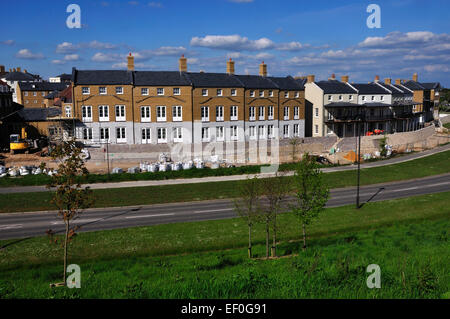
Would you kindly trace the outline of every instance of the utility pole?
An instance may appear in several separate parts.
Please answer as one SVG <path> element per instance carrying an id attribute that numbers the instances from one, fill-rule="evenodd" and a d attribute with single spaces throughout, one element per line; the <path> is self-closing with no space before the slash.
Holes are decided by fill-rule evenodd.
<path id="1" fill-rule="evenodd" d="M 361 140 L 361 122 L 359 122 L 358 125 L 358 150 L 357 159 L 358 163 L 357 176 L 357 189 L 356 208 L 359 209 L 360 207 L 360 154 L 361 146 L 360 148 Z"/>

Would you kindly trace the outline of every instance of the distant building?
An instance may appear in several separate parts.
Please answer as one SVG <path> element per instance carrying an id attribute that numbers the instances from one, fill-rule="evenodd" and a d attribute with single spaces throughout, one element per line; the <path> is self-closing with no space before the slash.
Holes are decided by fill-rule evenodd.
<path id="1" fill-rule="evenodd" d="M 23 73 L 20 67 L 16 68 L 18 69 L 13 69 L 11 70 L 2 77 L 1 80 L 5 81 L 11 88 L 12 92 L 12 97 L 14 102 L 19 103 L 19 98 L 17 94 L 18 87 L 19 83 L 40 82 L 43 80 L 40 77 L 40 76 L 29 73 L 25 69 Z"/>
<path id="2" fill-rule="evenodd" d="M 18 103 L 23 105 L 28 108 L 43 108 L 47 107 L 46 102 L 46 96 L 53 92 L 60 92 L 67 88 L 71 83 L 61 83 L 39 82 L 19 82 L 17 92 L 17 99 Z"/>

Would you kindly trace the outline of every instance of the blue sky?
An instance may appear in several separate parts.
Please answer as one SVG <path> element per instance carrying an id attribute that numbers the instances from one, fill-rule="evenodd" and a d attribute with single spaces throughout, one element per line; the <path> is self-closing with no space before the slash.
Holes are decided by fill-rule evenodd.
<path id="1" fill-rule="evenodd" d="M 126 55 L 131 51 L 136 57 L 136 68 L 144 70 L 177 70 L 178 58 L 183 54 L 188 57 L 189 71 L 225 72 L 226 59 L 232 57 L 236 62 L 236 74 L 257 74 L 259 63 L 264 60 L 268 65 L 269 73 L 278 76 L 315 74 L 318 79 L 325 79 L 333 72 L 338 76 L 348 74 L 351 81 L 364 82 L 373 80 L 374 76 L 397 78 L 411 78 L 413 72 L 418 72 L 420 81 L 440 81 L 444 86 L 450 87 L 450 20 L 448 16 L 450 5 L 448 0 L 422 0 L 370 1 L 356 0 L 340 1 L 320 0 L 312 1 L 216 0 L 178 1 L 161 0 L 150 1 L 82 0 L 34 1 L 18 0 L 1 3 L 7 12 L 0 22 L 3 32 L 0 36 L 0 61 L 7 69 L 19 66 L 46 78 L 62 73 L 70 73 L 73 66 L 82 69 L 121 69 L 125 67 Z M 66 8 L 71 2 L 81 6 L 82 29 L 66 28 Z M 373 2 L 381 7 L 381 29 L 369 29 L 366 24 L 367 6 Z"/>

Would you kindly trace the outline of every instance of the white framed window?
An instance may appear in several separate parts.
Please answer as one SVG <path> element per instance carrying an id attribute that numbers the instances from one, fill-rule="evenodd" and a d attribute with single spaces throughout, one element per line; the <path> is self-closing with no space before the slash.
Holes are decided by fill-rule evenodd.
<path id="1" fill-rule="evenodd" d="M 255 111 L 255 107 L 249 107 L 249 120 L 251 121 L 255 121 L 256 119 Z"/>
<path id="2" fill-rule="evenodd" d="M 362 96 L 362 101 L 365 101 L 366 100 L 366 96 Z"/>
<path id="3" fill-rule="evenodd" d="M 202 127 L 202 141 L 204 142 L 208 142 L 210 138 L 209 132 L 209 128 L 207 127 Z"/>
<path id="4" fill-rule="evenodd" d="M 27 100 L 26 99 L 25 104 L 28 104 L 29 102 L 29 100 Z"/>
<path id="5" fill-rule="evenodd" d="M 151 122 L 151 107 L 149 106 L 141 106 L 141 122 Z"/>
<path id="6" fill-rule="evenodd" d="M 141 143 L 144 144 L 150 144 L 151 142 L 151 129 L 149 128 L 142 128 L 141 131 Z"/>
<path id="7" fill-rule="evenodd" d="M 269 96 L 269 97 L 273 97 L 273 91 L 271 90 L 268 92 Z"/>
<path id="8" fill-rule="evenodd" d="M 264 106 L 260 106 L 258 112 L 258 119 L 261 121 L 265 120 L 265 108 Z"/>
<path id="9" fill-rule="evenodd" d="M 333 114 L 330 112 L 328 112 L 328 116 L 327 117 L 329 121 L 333 120 Z"/>
<path id="10" fill-rule="evenodd" d="M 147 88 L 141 88 L 141 95 L 146 96 L 150 95 L 149 94 L 149 89 Z"/>
<path id="11" fill-rule="evenodd" d="M 380 100 L 383 101 L 384 100 L 384 96 L 380 96 Z"/>
<path id="12" fill-rule="evenodd" d="M 295 98 L 299 98 L 299 92 L 297 92 L 299 91 L 295 92 Z"/>
<path id="13" fill-rule="evenodd" d="M 182 120 L 182 106 L 173 106 L 172 109 L 172 121 L 177 122 L 183 121 Z"/>
<path id="14" fill-rule="evenodd" d="M 233 140 L 238 140 L 238 127 L 236 126 L 230 126 L 230 139 Z"/>
<path id="15" fill-rule="evenodd" d="M 92 128 L 83 128 L 83 139 L 86 140 L 92 140 Z"/>
<path id="16" fill-rule="evenodd" d="M 296 137 L 300 136 L 299 135 L 299 124 L 294 124 L 293 127 L 293 135 Z"/>
<path id="17" fill-rule="evenodd" d="M 236 96 L 237 94 L 237 93 L 236 89 L 231 89 L 231 96 Z"/>
<path id="18" fill-rule="evenodd" d="M 284 114 L 283 112 L 284 116 L 284 120 L 289 120 L 289 107 L 284 107 Z"/>
<path id="19" fill-rule="evenodd" d="M 238 106 L 231 106 L 230 109 L 230 120 L 233 121 L 237 121 L 238 119 Z"/>
<path id="20" fill-rule="evenodd" d="M 157 143 L 167 143 L 167 129 L 165 128 L 157 128 Z"/>
<path id="21" fill-rule="evenodd" d="M 208 106 L 204 106 L 202 107 L 201 108 L 201 118 L 202 122 L 209 122 L 209 108 Z"/>
<path id="22" fill-rule="evenodd" d="M 255 97 L 255 91 L 251 90 L 250 93 L 250 97 Z"/>
<path id="23" fill-rule="evenodd" d="M 37 102 L 37 100 L 34 100 L 35 105 Z"/>
<path id="24" fill-rule="evenodd" d="M 289 136 L 289 125 L 284 125 L 283 128 L 283 136 L 284 138 L 288 138 Z"/>
<path id="25" fill-rule="evenodd" d="M 71 117 L 72 112 L 71 111 L 71 107 L 70 105 L 66 105 L 65 108 L 65 116 L 67 117 Z"/>
<path id="26" fill-rule="evenodd" d="M 107 93 L 107 88 L 105 87 L 99 87 L 99 94 L 102 95 L 106 95 Z"/>
<path id="27" fill-rule="evenodd" d="M 166 106 L 157 106 L 157 122 L 165 122 L 167 120 L 166 113 Z"/>
<path id="28" fill-rule="evenodd" d="M 216 106 L 216 120 L 217 122 L 222 121 L 224 121 L 224 107 L 222 106 Z"/>
<path id="29" fill-rule="evenodd" d="M 90 88 L 88 87 L 82 87 L 82 94 L 85 95 L 89 95 L 90 93 Z"/>
<path id="30" fill-rule="evenodd" d="M 332 95 L 328 95 L 328 101 L 332 101 Z"/>
<path id="31" fill-rule="evenodd" d="M 46 92 L 41 92 L 41 95 L 44 97 L 46 94 Z"/>
<path id="32" fill-rule="evenodd" d="M 289 93 L 287 90 L 284 94 L 285 99 L 286 98 L 289 98 Z"/>
<path id="33" fill-rule="evenodd" d="M 224 141 L 224 127 L 222 126 L 218 126 L 220 127 L 216 127 L 216 141 Z"/>
<path id="34" fill-rule="evenodd" d="M 82 106 L 82 121 L 85 122 L 92 122 L 92 106 Z"/>
<path id="35" fill-rule="evenodd" d="M 181 88 L 173 88 L 173 95 L 180 95 L 181 94 L 180 89 Z"/>
<path id="36" fill-rule="evenodd" d="M 268 120 L 273 120 L 274 118 L 274 106 L 268 106 Z"/>
<path id="37" fill-rule="evenodd" d="M 341 95 L 339 95 L 339 100 L 342 101 L 343 100 L 343 96 Z"/>
<path id="38" fill-rule="evenodd" d="M 259 91 L 259 97 L 264 97 L 264 91 L 260 90 L 262 91 Z"/>
<path id="39" fill-rule="evenodd" d="M 28 92 L 24 92 L 24 96 L 28 96 Z"/>
<path id="40" fill-rule="evenodd" d="M 163 96 L 164 94 L 164 88 L 157 88 L 157 95 L 159 96 Z"/>
<path id="41" fill-rule="evenodd" d="M 33 92 L 33 96 L 37 97 L 35 96 L 37 96 L 37 92 Z"/>
<path id="42" fill-rule="evenodd" d="M 117 87 L 115 88 L 116 94 L 120 95 L 123 94 L 123 87 Z"/>
<path id="43" fill-rule="evenodd" d="M 268 125 L 267 130 L 268 138 L 274 138 L 274 125 Z"/>
<path id="44" fill-rule="evenodd" d="M 221 89 L 217 89 L 217 96 L 223 96 L 223 90 Z"/>
<path id="45" fill-rule="evenodd" d="M 261 125 L 259 126 L 258 127 L 258 135 L 259 139 L 265 139 L 265 127 Z"/>
<path id="46" fill-rule="evenodd" d="M 297 120 L 299 119 L 299 108 L 300 107 L 296 106 L 294 108 L 294 119 Z"/>
<path id="47" fill-rule="evenodd" d="M 116 130 L 116 143 L 125 143 L 127 142 L 126 137 L 126 128 L 124 127 L 117 127 Z"/>
<path id="48" fill-rule="evenodd" d="M 255 126 L 249 126 L 249 135 L 250 139 L 255 139 L 256 137 Z"/>
<path id="49" fill-rule="evenodd" d="M 349 100 L 352 101 L 353 99 L 353 95 L 349 95 Z"/>
<path id="50" fill-rule="evenodd" d="M 319 108 L 315 108 L 315 115 L 314 113 L 315 117 L 319 117 Z"/>
<path id="51" fill-rule="evenodd" d="M 375 100 L 375 96 L 371 96 L 371 101 L 374 101 Z"/>
<path id="52" fill-rule="evenodd" d="M 318 125 L 315 125 L 315 133 L 318 134 L 319 133 L 319 129 Z"/>
<path id="53" fill-rule="evenodd" d="M 125 105 L 116 105 L 115 108 L 116 117 L 116 121 L 126 121 L 125 109 Z"/>
<path id="54" fill-rule="evenodd" d="M 206 89 L 202 89 L 202 96 L 208 96 L 208 90 Z"/>
<path id="55" fill-rule="evenodd" d="M 173 130 L 173 141 L 176 142 L 183 142 L 183 128 L 181 127 L 174 127 Z"/>
<path id="56" fill-rule="evenodd" d="M 100 105 L 98 110 L 99 112 L 99 122 L 109 121 L 109 106 L 107 105 Z"/>
<path id="57" fill-rule="evenodd" d="M 109 128 L 102 128 L 104 127 L 100 128 L 99 133 L 101 142 L 109 142 L 110 139 Z"/>

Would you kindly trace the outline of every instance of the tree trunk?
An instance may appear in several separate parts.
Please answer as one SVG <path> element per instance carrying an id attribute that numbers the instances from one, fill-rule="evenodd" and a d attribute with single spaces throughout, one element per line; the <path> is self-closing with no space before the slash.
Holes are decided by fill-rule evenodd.
<path id="1" fill-rule="evenodd" d="M 68 246 L 69 227 L 69 220 L 67 220 L 66 223 L 65 233 L 64 250 L 64 262 L 63 281 L 65 287 L 66 285 L 66 278 L 67 264 Z"/>
<path id="2" fill-rule="evenodd" d="M 273 232 L 273 236 L 272 253 L 272 257 L 276 257 L 276 243 L 277 245 L 276 240 L 276 214 L 274 217 Z"/>
<path id="3" fill-rule="evenodd" d="M 249 240 L 248 253 L 248 257 L 251 258 L 252 258 L 252 248 L 251 233 L 252 226 L 251 225 L 247 225 L 249 226 Z"/>
<path id="4" fill-rule="evenodd" d="M 305 251 L 306 247 L 306 234 L 305 225 L 303 222 L 302 226 L 303 232 L 303 248 Z"/>
<path id="5" fill-rule="evenodd" d="M 270 230 L 269 223 L 267 219 L 266 221 L 266 258 L 269 258 L 270 254 L 269 244 Z"/>

